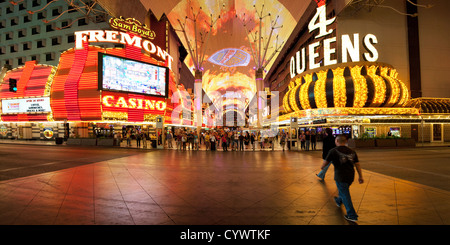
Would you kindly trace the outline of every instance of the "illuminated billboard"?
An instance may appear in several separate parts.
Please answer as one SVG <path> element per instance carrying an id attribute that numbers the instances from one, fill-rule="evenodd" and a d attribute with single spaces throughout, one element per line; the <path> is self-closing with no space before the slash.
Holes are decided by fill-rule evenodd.
<path id="1" fill-rule="evenodd" d="M 139 61 L 124 58 L 112 55 L 101 53 L 99 53 L 99 76 L 98 78 L 99 90 L 107 90 L 111 91 L 135 93 L 161 97 L 168 97 L 168 68 Z"/>
<path id="2" fill-rule="evenodd" d="M 50 98 L 48 97 L 40 97 L 39 98 L 35 98 L 13 99 L 6 99 L 2 100 L 2 113 L 6 114 L 11 113 L 47 113 L 51 112 L 50 102 Z"/>

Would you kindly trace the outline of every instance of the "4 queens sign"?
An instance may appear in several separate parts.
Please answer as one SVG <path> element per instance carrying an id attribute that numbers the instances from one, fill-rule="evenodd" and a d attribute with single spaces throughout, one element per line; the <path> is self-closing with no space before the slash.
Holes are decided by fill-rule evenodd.
<path id="1" fill-rule="evenodd" d="M 378 42 L 377 37 L 373 34 L 367 34 L 362 38 L 363 49 L 360 48 L 360 33 L 353 33 L 353 35 L 345 34 L 339 36 L 340 46 L 336 45 L 337 41 L 337 37 L 321 38 L 331 35 L 335 30 L 328 27 L 335 22 L 336 17 L 333 17 L 327 20 L 326 0 L 315 0 L 318 6 L 315 14 L 309 22 L 308 27 L 310 33 L 317 32 L 315 38 L 320 40 L 304 46 L 290 58 L 290 76 L 292 78 L 310 69 L 314 69 L 323 66 L 333 65 L 338 63 L 338 59 L 340 63 L 355 62 L 359 62 L 361 58 L 361 54 L 362 52 L 362 57 L 365 61 L 374 62 L 378 60 L 379 56 L 378 52 L 375 46 Z M 321 51 L 323 54 L 323 62 L 318 62 L 317 58 L 320 56 Z M 338 46 L 339 50 L 337 51 L 333 46 Z M 338 54 L 340 50 L 340 56 Z"/>

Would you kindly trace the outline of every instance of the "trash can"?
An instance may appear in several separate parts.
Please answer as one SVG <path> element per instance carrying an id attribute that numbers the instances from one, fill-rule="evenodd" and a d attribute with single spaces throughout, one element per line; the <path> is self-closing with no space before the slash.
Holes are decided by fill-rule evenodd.
<path id="1" fill-rule="evenodd" d="M 57 145 L 61 145 L 63 143 L 64 139 L 65 138 L 60 137 L 56 137 L 58 138 L 55 138 L 55 142 Z"/>

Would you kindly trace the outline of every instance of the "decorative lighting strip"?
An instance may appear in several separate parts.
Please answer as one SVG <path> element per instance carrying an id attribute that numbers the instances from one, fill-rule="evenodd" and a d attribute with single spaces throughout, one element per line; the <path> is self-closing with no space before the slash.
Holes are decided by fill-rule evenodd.
<path id="1" fill-rule="evenodd" d="M 315 81 L 314 88 L 314 95 L 315 101 L 317 108 L 327 108 L 326 90 L 326 86 L 327 70 L 322 70 L 316 73 L 319 80 Z"/>
<path id="2" fill-rule="evenodd" d="M 312 74 L 308 74 L 304 76 L 305 83 L 302 86 L 300 90 L 300 99 L 301 105 L 303 109 L 311 109 L 310 103 L 309 101 L 308 90 L 312 81 Z"/>
<path id="3" fill-rule="evenodd" d="M 386 89 L 386 85 L 384 81 L 380 76 L 376 75 L 377 70 L 379 66 L 372 65 L 367 68 L 367 73 L 374 83 L 375 91 L 375 93 L 373 101 L 370 106 L 370 107 L 374 107 L 381 106 L 381 104 L 385 101 Z"/>
<path id="4" fill-rule="evenodd" d="M 342 68 L 338 67 L 338 68 L 333 69 L 334 78 L 333 79 L 333 92 L 334 106 L 337 107 L 345 107 L 346 105 L 347 98 L 346 93 L 346 86 L 345 79 L 343 75 L 344 71 L 344 68 Z"/>
<path id="5" fill-rule="evenodd" d="M 289 102 L 291 106 L 291 108 L 295 111 L 297 111 L 301 109 L 302 108 L 297 105 L 295 95 L 296 95 L 295 92 L 302 84 L 301 83 L 301 79 L 299 78 L 297 78 L 293 81 L 295 81 L 295 85 L 293 89 L 292 88 L 291 96 L 289 96 Z"/>
<path id="6" fill-rule="evenodd" d="M 354 108 L 346 107 L 344 108 L 327 108 L 302 110 L 279 116 L 278 121 L 283 121 L 288 120 L 292 117 L 304 118 L 305 117 L 309 118 L 329 116 L 341 116 L 356 115 L 354 116 L 361 115 L 393 115 L 391 116 L 400 115 L 420 115 L 419 108 Z"/>
<path id="7" fill-rule="evenodd" d="M 368 97 L 368 91 L 367 84 L 365 78 L 361 75 L 361 71 L 362 67 L 357 65 L 351 68 L 351 74 L 354 84 L 354 89 L 355 93 L 353 107 L 356 108 L 362 108 L 366 104 Z"/>
<path id="8" fill-rule="evenodd" d="M 391 92 L 390 97 L 389 97 L 385 106 L 387 107 L 391 107 L 398 102 L 398 101 L 400 97 L 400 86 L 397 81 L 393 78 L 387 75 L 389 68 L 385 67 L 381 67 L 381 73 L 380 71 L 381 77 L 382 77 L 389 82 L 391 88 Z"/>
<path id="9" fill-rule="evenodd" d="M 67 120 L 74 121 L 81 121 L 80 110 L 78 103 L 79 101 L 78 94 L 78 89 L 80 78 L 86 63 L 88 51 L 88 42 L 83 42 L 84 48 L 82 49 L 75 50 L 74 62 L 70 70 L 64 85 L 64 96 L 65 104 L 67 115 Z"/>
<path id="10" fill-rule="evenodd" d="M 102 120 L 105 121 L 113 120 L 114 121 L 127 121 L 128 119 L 128 113 L 126 112 L 119 112 L 109 111 L 106 111 L 102 112 Z"/>
<path id="11" fill-rule="evenodd" d="M 283 98 L 283 105 L 285 112 L 287 112 L 288 113 L 293 111 L 290 107 L 288 103 L 288 99 L 290 98 L 289 93 L 292 91 L 290 90 L 289 89 Z"/>

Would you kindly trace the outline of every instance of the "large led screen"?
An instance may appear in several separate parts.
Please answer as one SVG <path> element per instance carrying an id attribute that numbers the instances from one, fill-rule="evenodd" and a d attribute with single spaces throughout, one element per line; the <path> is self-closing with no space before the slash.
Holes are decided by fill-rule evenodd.
<path id="1" fill-rule="evenodd" d="M 167 97 L 168 93 L 168 68 L 139 61 L 124 58 L 103 53 L 99 53 L 99 90 L 106 90 L 122 92 L 138 93 L 148 95 L 163 97 Z"/>

